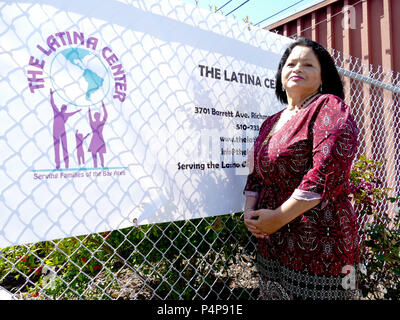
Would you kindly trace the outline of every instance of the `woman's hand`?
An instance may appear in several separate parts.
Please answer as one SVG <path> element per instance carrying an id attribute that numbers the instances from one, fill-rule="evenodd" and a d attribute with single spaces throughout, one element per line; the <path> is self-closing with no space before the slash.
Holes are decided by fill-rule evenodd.
<path id="1" fill-rule="evenodd" d="M 281 205 L 281 206 L 274 210 L 266 209 L 262 209 L 256 210 L 246 209 L 244 213 L 244 221 L 247 228 L 252 234 L 259 238 L 263 236 L 272 234 L 305 212 L 313 208 L 319 204 L 322 200 L 313 200 L 309 201 L 299 200 L 291 197 Z"/>
<path id="2" fill-rule="evenodd" d="M 244 222 L 248 231 L 252 233 L 255 237 L 260 238 L 261 238 L 263 234 L 256 228 L 255 227 L 248 224 L 247 222 L 249 221 L 253 218 L 254 214 L 256 211 L 252 209 L 248 209 L 244 211 Z"/>
<path id="3" fill-rule="evenodd" d="M 277 210 L 262 209 L 257 210 L 246 210 L 244 213 L 244 221 L 247 228 L 252 234 L 258 238 L 264 238 L 280 229 L 282 225 L 278 218 Z"/>

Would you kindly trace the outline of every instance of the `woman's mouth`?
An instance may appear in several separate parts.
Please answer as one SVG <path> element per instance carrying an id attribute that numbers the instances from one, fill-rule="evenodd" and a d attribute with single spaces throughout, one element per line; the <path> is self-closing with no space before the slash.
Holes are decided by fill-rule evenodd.
<path id="1" fill-rule="evenodd" d="M 296 81 L 305 79 L 301 76 L 297 75 L 293 76 L 292 77 L 291 75 L 290 80 Z"/>

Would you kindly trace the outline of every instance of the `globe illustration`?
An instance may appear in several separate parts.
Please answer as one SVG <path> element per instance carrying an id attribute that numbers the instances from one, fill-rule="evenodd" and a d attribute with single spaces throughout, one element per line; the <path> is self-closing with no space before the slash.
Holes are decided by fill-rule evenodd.
<path id="1" fill-rule="evenodd" d="M 53 87 L 58 95 L 69 104 L 80 106 L 90 106 L 98 103 L 102 101 L 108 93 L 110 88 L 110 78 L 109 73 L 106 67 L 98 56 L 92 52 L 88 50 L 80 48 L 67 48 L 56 54 L 51 63 L 50 72 L 50 77 Z"/>

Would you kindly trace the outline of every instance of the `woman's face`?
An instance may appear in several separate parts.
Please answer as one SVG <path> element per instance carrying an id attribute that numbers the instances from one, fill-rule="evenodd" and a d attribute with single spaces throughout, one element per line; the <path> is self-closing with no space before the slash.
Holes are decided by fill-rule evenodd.
<path id="1" fill-rule="evenodd" d="M 322 82 L 321 77 L 321 67 L 319 61 L 312 48 L 301 46 L 295 46 L 292 50 L 282 69 L 281 78 L 282 84 L 288 95 L 297 94 L 305 97 L 312 94 L 318 90 Z"/>

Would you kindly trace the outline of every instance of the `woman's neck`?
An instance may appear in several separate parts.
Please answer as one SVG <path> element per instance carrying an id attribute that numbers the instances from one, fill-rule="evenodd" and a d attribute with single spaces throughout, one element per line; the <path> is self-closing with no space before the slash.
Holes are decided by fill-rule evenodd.
<path id="1" fill-rule="evenodd" d="M 303 107 L 305 102 L 309 99 L 318 94 L 318 90 L 314 92 L 306 95 L 302 94 L 296 95 L 287 95 L 288 107 L 286 107 L 290 110 L 299 109 Z"/>

